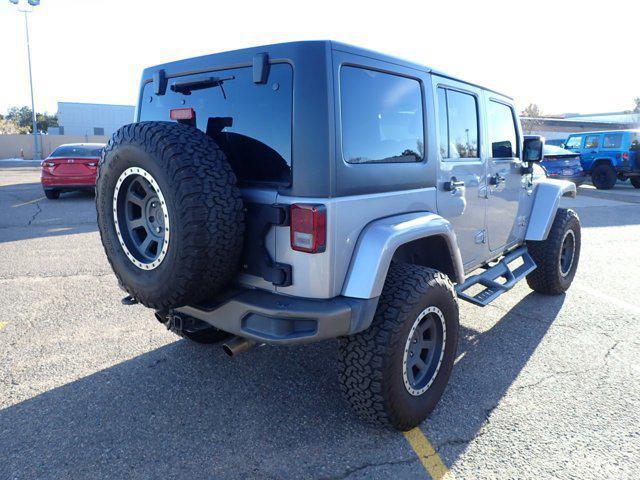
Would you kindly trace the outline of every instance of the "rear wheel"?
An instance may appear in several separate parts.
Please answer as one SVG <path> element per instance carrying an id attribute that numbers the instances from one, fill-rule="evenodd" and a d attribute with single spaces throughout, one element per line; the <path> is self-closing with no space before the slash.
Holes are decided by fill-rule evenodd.
<path id="1" fill-rule="evenodd" d="M 60 195 L 60 193 L 58 190 L 52 189 L 45 189 L 44 192 L 46 198 L 49 199 L 58 199 Z"/>
<path id="2" fill-rule="evenodd" d="M 411 264 L 393 264 L 390 268 L 374 319 L 369 329 L 341 340 L 339 359 L 339 377 L 342 390 L 347 400 L 360 416 L 375 423 L 390 425 L 399 430 L 408 430 L 421 423 L 435 407 L 444 391 L 451 373 L 456 352 L 458 335 L 458 306 L 452 282 L 443 274 L 435 270 Z"/>
<path id="3" fill-rule="evenodd" d="M 639 189 L 640 189 L 640 177 L 631 177 L 630 180 L 631 183 L 634 188 Z"/>
<path id="4" fill-rule="evenodd" d="M 592 182 L 594 186 L 598 189 L 607 190 L 613 188 L 616 182 L 617 178 L 616 172 L 610 165 L 606 164 L 601 164 L 596 166 L 595 166 L 592 172 Z"/>
<path id="5" fill-rule="evenodd" d="M 571 209 L 558 209 L 555 219 L 547 239 L 543 241 L 533 241 L 527 242 L 529 252 L 537 265 L 536 269 L 527 276 L 527 283 L 534 291 L 545 294 L 558 295 L 564 293 L 570 286 L 575 276 L 579 260 L 581 247 L 581 230 L 578 215 Z"/>

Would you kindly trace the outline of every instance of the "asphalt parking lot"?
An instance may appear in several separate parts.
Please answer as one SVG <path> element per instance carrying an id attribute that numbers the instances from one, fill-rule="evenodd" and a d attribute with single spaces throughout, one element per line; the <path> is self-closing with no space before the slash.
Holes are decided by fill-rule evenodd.
<path id="1" fill-rule="evenodd" d="M 640 478 L 640 192 L 622 185 L 607 193 L 583 186 L 577 199 L 562 199 L 579 213 L 583 226 L 583 250 L 574 286 L 564 297 L 547 297 L 534 293 L 523 283 L 485 309 L 461 304 L 461 340 L 452 380 L 439 406 L 413 437 L 367 425 L 354 416 L 340 397 L 335 371 L 336 341 L 300 347 L 259 347 L 230 360 L 219 346 L 200 346 L 169 334 L 142 306 L 125 306 L 100 244 L 91 194 L 65 194 L 58 201 L 44 200 L 36 167 L 0 162 L 0 474 L 0 478 L 316 478 L 321 479 L 424 478 L 445 476 L 451 478 Z"/>

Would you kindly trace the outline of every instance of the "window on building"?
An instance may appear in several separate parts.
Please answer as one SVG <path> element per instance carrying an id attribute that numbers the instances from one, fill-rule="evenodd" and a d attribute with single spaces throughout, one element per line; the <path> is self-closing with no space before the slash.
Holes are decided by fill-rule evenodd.
<path id="1" fill-rule="evenodd" d="M 566 143 L 565 148 L 570 149 L 579 149 L 581 146 L 583 138 L 582 136 L 573 136 L 568 139 Z"/>
<path id="2" fill-rule="evenodd" d="M 605 134 L 603 137 L 603 148 L 619 148 L 621 147 L 622 139 L 622 134 Z"/>
<path id="3" fill-rule="evenodd" d="M 422 161 L 424 154 L 424 130 L 421 87 L 417 80 L 355 67 L 346 66 L 341 69 L 341 109 L 343 158 L 349 163 L 393 163 Z"/>
<path id="4" fill-rule="evenodd" d="M 585 144 L 584 148 L 587 149 L 591 149 L 598 148 L 599 146 L 599 135 L 588 135 L 585 140 Z"/>
<path id="5" fill-rule="evenodd" d="M 94 135 L 104 135 L 104 128 L 102 127 L 94 127 Z"/>
<path id="6" fill-rule="evenodd" d="M 517 137 L 515 123 L 515 117 L 512 109 L 510 106 L 494 101 L 489 101 L 487 113 L 488 115 L 488 128 L 492 150 L 491 156 L 494 158 L 511 158 L 518 156 L 517 141 Z"/>
<path id="7" fill-rule="evenodd" d="M 438 107 L 440 142 L 440 151 L 444 158 L 475 158 L 479 156 L 478 145 L 478 119 L 476 98 L 472 95 L 448 89 L 438 88 Z M 444 128 L 444 120 L 446 114 L 446 132 Z"/>

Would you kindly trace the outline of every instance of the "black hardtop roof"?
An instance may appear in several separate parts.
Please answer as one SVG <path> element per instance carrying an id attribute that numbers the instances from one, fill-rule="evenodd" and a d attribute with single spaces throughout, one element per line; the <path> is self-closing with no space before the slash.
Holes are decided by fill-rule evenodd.
<path id="1" fill-rule="evenodd" d="M 512 97 L 488 88 L 444 73 L 427 66 L 422 65 L 389 55 L 340 42 L 329 40 L 308 40 L 264 45 L 205 55 L 161 64 L 143 69 L 143 80 L 150 80 L 153 73 L 159 70 L 165 70 L 168 76 L 188 73 L 196 73 L 207 70 L 212 64 L 223 65 L 227 68 L 231 65 L 236 65 L 246 64 L 248 59 L 253 57 L 253 55 L 267 51 L 273 52 L 274 56 L 286 58 L 286 52 L 294 50 L 303 54 L 305 49 L 311 51 L 320 48 L 353 54 L 424 72 L 431 73 L 487 90 L 511 99 Z"/>

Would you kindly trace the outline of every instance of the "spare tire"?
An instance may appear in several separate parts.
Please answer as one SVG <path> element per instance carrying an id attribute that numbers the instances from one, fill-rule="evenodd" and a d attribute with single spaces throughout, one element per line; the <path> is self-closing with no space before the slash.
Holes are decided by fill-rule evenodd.
<path id="1" fill-rule="evenodd" d="M 231 281 L 238 269 L 243 240 L 244 224 L 243 206 L 235 176 L 224 154 L 210 137 L 194 127 L 171 122 L 142 122 L 123 126 L 112 137 L 103 151 L 99 166 L 96 193 L 98 222 L 102 243 L 111 266 L 123 288 L 145 306 L 156 309 L 172 308 L 200 301 L 220 291 Z"/>

